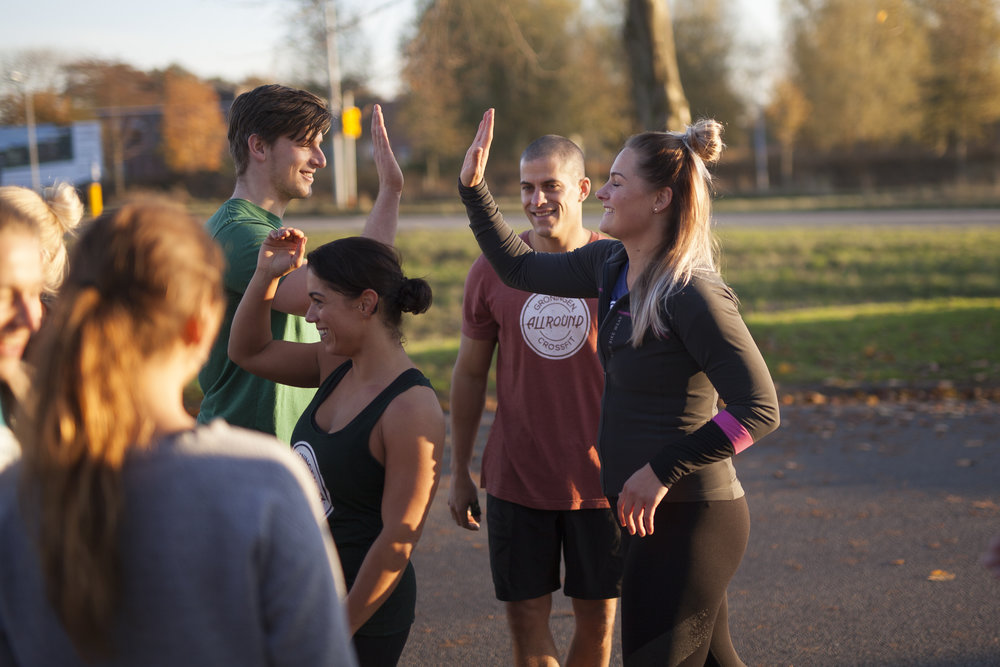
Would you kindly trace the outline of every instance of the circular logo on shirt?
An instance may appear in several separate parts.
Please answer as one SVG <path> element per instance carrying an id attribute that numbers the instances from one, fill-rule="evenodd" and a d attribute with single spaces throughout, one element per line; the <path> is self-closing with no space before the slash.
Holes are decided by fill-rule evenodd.
<path id="1" fill-rule="evenodd" d="M 305 462 L 315 480 L 325 515 L 329 516 L 333 510 L 333 506 L 330 493 L 321 474 L 318 461 L 315 452 L 308 442 L 303 441 L 292 444 L 292 450 L 298 454 Z"/>
<path id="2" fill-rule="evenodd" d="M 523 338 L 529 347 L 542 357 L 552 359 L 563 359 L 571 356 L 584 346 L 589 335 L 591 320 L 589 308 L 583 299 L 557 297 L 549 295 L 532 294 L 524 304 L 520 317 L 520 324 Z"/>

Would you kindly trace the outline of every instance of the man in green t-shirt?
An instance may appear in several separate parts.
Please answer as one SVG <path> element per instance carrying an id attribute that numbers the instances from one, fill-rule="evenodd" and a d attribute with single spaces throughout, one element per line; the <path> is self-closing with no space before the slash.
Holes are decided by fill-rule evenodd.
<path id="1" fill-rule="evenodd" d="M 260 245 L 271 230 L 281 227 L 285 209 L 291 200 L 310 197 L 316 171 L 327 164 L 320 144 L 331 126 L 332 115 L 325 101 L 311 93 L 274 84 L 261 86 L 237 96 L 229 112 L 228 140 L 237 175 L 234 193 L 205 224 L 210 234 L 220 243 L 228 263 L 225 275 L 226 312 L 218 337 L 198 378 L 204 395 L 198 420 L 202 424 L 219 417 L 232 424 L 269 433 L 287 442 L 297 419 L 307 406 L 315 390 L 279 385 L 244 371 L 228 359 L 227 348 L 233 315 L 255 269 Z M 390 146 L 380 108 L 376 104 L 372 121 L 372 139 L 380 189 L 362 235 L 390 244 L 394 243 L 403 178 Z M 309 306 L 304 267 L 284 278 L 272 303 L 272 331 L 274 338 L 306 343 L 318 340 L 317 331 L 302 318 Z"/>

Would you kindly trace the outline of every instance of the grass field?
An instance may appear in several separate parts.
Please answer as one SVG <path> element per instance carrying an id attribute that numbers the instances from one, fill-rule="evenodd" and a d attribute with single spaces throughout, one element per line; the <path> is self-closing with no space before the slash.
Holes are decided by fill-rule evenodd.
<path id="1" fill-rule="evenodd" d="M 719 232 L 724 276 L 740 296 L 744 315 L 782 394 L 805 393 L 928 390 L 995 394 L 1000 381 L 1000 227 L 927 228 L 796 228 L 772 229 L 724 229 Z M 446 404 L 461 323 L 461 301 L 465 274 L 479 252 L 470 232 L 463 230 L 403 231 L 397 241 L 408 276 L 427 278 L 434 291 L 434 305 L 428 313 L 406 319 L 407 348 Z M 313 247 L 337 236 L 316 234 L 309 241 Z"/>

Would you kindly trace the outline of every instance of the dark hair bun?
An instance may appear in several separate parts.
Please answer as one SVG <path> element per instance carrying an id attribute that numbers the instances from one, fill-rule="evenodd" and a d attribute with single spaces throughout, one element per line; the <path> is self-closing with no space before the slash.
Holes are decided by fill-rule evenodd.
<path id="1" fill-rule="evenodd" d="M 401 311 L 409 313 L 418 314 L 422 313 L 428 310 L 432 302 L 432 291 L 428 282 L 423 279 L 416 279 L 406 278 L 400 286 L 398 291 L 397 302 Z"/>

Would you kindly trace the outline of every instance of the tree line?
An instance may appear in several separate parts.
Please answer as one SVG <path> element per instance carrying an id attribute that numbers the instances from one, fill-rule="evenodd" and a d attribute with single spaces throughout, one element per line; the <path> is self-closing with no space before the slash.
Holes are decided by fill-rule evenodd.
<path id="1" fill-rule="evenodd" d="M 396 101 L 377 100 L 367 87 L 363 67 L 346 73 L 344 84 L 360 102 L 393 102 L 392 136 L 403 147 L 413 189 L 428 194 L 450 194 L 455 171 L 485 107 L 497 108 L 496 179 L 514 179 L 520 148 L 542 133 L 569 135 L 585 148 L 591 172 L 599 177 L 627 136 L 643 129 L 678 129 L 692 118 L 713 117 L 725 124 L 731 164 L 744 166 L 743 182 L 734 170 L 731 181 L 749 188 L 761 186 L 760 171 L 772 188 L 823 189 L 842 183 L 872 187 L 913 179 L 1000 182 L 1000 0 L 781 0 L 782 45 L 765 44 L 746 30 L 733 0 L 540 0 L 510 0 L 500 3 L 459 0 L 418 0 L 416 16 L 401 45 L 401 89 Z M 160 155 L 174 176 L 226 172 L 224 110 L 227 98 L 259 81 L 205 81 L 178 67 L 144 73 L 124 63 L 89 60 L 62 62 L 53 54 L 18 54 L 48 73 L 32 87 L 37 121 L 63 123 L 78 119 L 101 117 L 108 162 L 121 164 L 131 148 L 114 110 L 156 107 L 162 110 Z M 25 110 L 18 91 L 9 89 L 0 99 L 0 123 L 22 124 Z M 282 82 L 324 92 L 327 84 L 322 75 Z M 316 54 L 318 45 L 301 36 L 293 47 Z M 303 0 L 299 20 L 323 3 Z"/>

